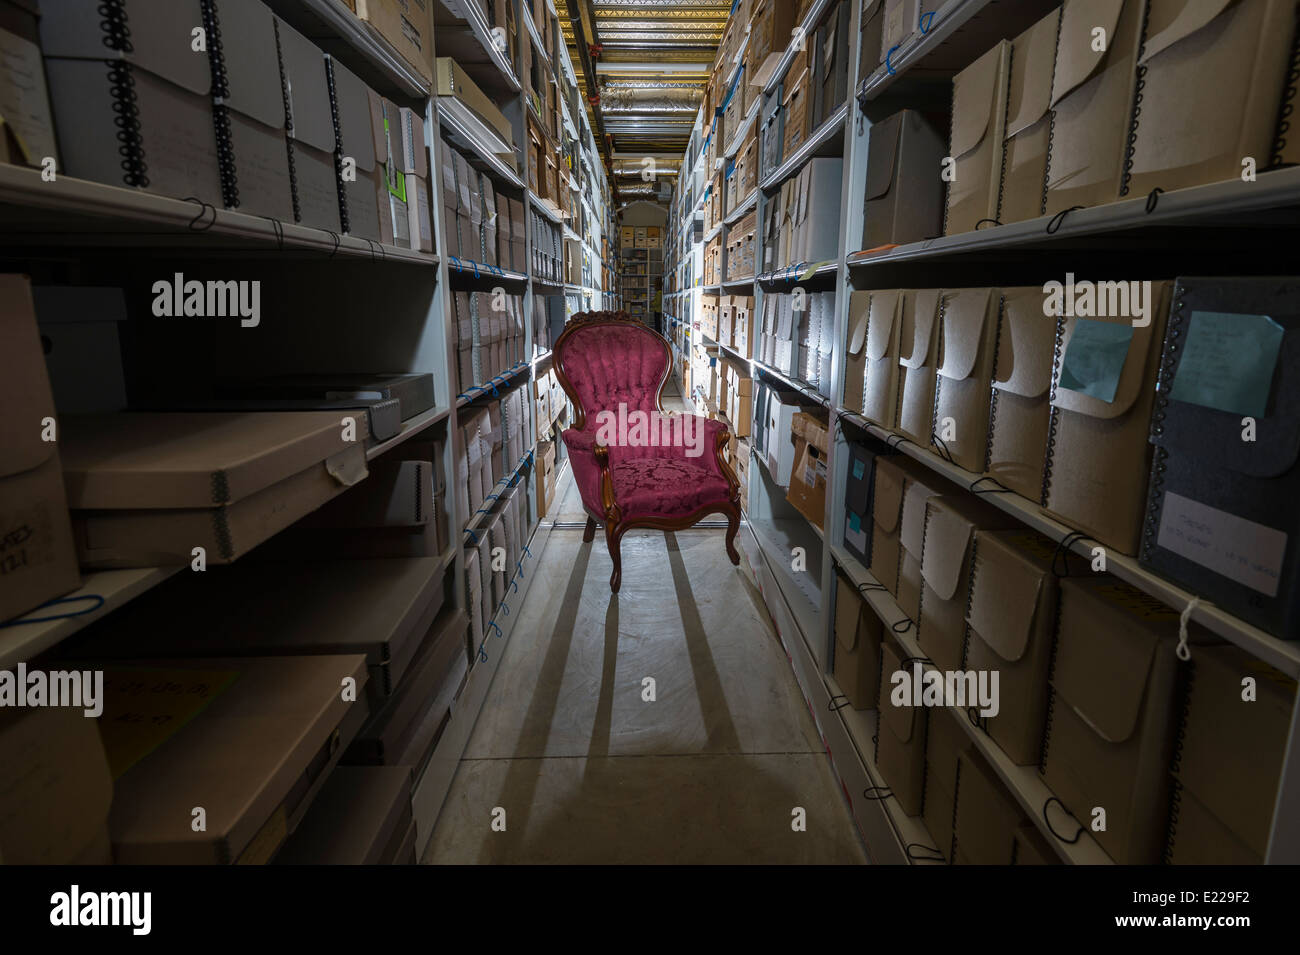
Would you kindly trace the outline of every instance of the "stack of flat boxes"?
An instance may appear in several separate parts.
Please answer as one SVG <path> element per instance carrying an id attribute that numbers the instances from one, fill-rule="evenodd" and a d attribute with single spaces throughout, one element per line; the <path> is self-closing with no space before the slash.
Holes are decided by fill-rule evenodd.
<path id="1" fill-rule="evenodd" d="M 728 233 L 727 280 L 733 280 L 753 277 L 755 269 L 757 211 L 745 215 Z"/>

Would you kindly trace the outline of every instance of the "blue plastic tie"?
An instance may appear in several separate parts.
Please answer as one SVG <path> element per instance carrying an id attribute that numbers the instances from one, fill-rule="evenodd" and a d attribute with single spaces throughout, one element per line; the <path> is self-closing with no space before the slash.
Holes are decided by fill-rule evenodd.
<path id="1" fill-rule="evenodd" d="M 35 608 L 34 612 L 59 605 L 87 601 L 94 601 L 92 606 L 79 610 L 37 617 L 27 617 L 0 623 L 0 628 L 5 628 L 28 624 L 71 618 L 92 613 L 104 605 L 105 599 L 102 595 L 94 594 L 87 594 L 78 596 L 58 598 L 47 602 Z"/>
<path id="2" fill-rule="evenodd" d="M 488 662 L 488 656 L 485 649 L 486 643 L 485 643 L 480 646 L 479 651 L 479 658 L 481 662 Z"/>
<path id="3" fill-rule="evenodd" d="M 892 76 L 895 72 L 891 62 L 892 53 L 899 49 L 899 45 L 891 47 L 886 56 L 886 63 L 887 73 Z"/>
<path id="4" fill-rule="evenodd" d="M 464 532 L 470 535 L 474 544 L 478 544 L 479 540 L 477 536 L 473 530 L 467 527 Z"/>
<path id="5" fill-rule="evenodd" d="M 935 15 L 935 10 L 922 14 L 919 20 L 919 24 L 922 34 L 928 33 L 934 17 Z"/>

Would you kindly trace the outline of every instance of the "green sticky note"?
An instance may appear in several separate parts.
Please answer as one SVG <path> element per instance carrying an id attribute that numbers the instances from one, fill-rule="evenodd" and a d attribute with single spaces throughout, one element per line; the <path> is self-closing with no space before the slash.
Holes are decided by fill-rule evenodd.
<path id="1" fill-rule="evenodd" d="M 853 468 L 853 476 L 855 480 L 860 480 L 863 476 L 865 472 L 865 462 L 859 459 L 854 461 Z"/>
<path id="2" fill-rule="evenodd" d="M 1089 395 L 1108 403 L 1113 402 L 1133 334 L 1132 325 L 1078 318 L 1070 342 L 1066 349 L 1060 375 L 1060 386 L 1069 390 Z"/>
<path id="3" fill-rule="evenodd" d="M 1285 330 L 1268 315 L 1192 311 L 1182 354 L 1170 393 L 1172 399 L 1195 404 L 1234 414 L 1261 417 L 1266 414 L 1268 397 Z"/>
<path id="4" fill-rule="evenodd" d="M 859 515 L 853 512 L 849 512 L 848 517 L 850 528 L 852 532 L 859 532 L 861 528 L 861 521 Z"/>

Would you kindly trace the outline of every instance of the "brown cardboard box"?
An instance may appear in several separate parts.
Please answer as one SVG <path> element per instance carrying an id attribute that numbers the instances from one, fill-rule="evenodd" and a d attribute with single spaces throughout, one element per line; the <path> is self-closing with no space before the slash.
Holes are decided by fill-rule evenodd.
<path id="1" fill-rule="evenodd" d="M 1244 157 L 1254 157 L 1260 167 L 1268 164 L 1260 158 L 1271 155 L 1296 21 L 1294 1 L 1278 0 L 1250 3 L 1191 4 L 1184 0 L 1150 0 L 1139 68 L 1143 68 L 1141 109 L 1137 117 L 1125 195 L 1145 195 L 1156 187 L 1170 190 L 1239 177 Z M 1196 123 L 1187 123 L 1188 110 L 1195 110 Z"/>
<path id="2" fill-rule="evenodd" d="M 1050 105 L 1060 12 L 1057 8 L 1013 40 L 1012 47 L 1005 132 L 1004 163 L 997 219 L 1004 224 L 1035 218 L 1042 214 L 1046 183 L 1048 154 L 1051 137 Z"/>
<path id="3" fill-rule="evenodd" d="M 205 547 L 207 564 L 228 563 L 366 477 L 365 447 L 368 436 L 366 416 L 325 412 L 177 413 L 126 412 L 117 414 L 69 416 L 63 423 L 63 464 L 80 560 L 87 567 L 127 567 L 190 564 L 195 546 Z M 343 417 L 351 419 L 354 428 L 344 426 Z"/>
<path id="4" fill-rule="evenodd" d="M 939 328 L 938 315 L 942 292 L 938 289 L 905 290 L 900 297 L 898 355 L 899 379 L 896 429 L 922 448 L 930 448 L 935 396 L 935 369 L 938 351 Z"/>
<path id="5" fill-rule="evenodd" d="M 922 813 L 927 829 L 944 858 L 951 861 L 954 811 L 959 757 L 973 748 L 970 738 L 957 721 L 964 717 L 947 707 L 935 707 L 930 713 L 927 728 L 923 809 Z"/>
<path id="6" fill-rule="evenodd" d="M 962 754 L 959 759 L 954 827 L 954 843 L 964 863 L 979 865 L 1009 865 L 1013 862 L 1016 833 L 1026 821 L 1023 810 L 1008 791 L 986 760 L 972 749 Z"/>
<path id="7" fill-rule="evenodd" d="M 433 42 L 427 0 L 349 0 L 349 5 L 360 19 L 370 24 L 399 54 L 410 66 L 427 79 L 433 79 Z"/>
<path id="8" fill-rule="evenodd" d="M 1296 682 L 1234 646 L 1223 644 L 1198 648 L 1193 654 L 1184 716 L 1172 770 L 1183 789 L 1175 803 L 1177 818 L 1171 822 L 1173 863 L 1199 863 L 1227 861 L 1215 841 L 1205 839 L 1196 824 L 1184 826 L 1184 818 L 1202 810 L 1231 834 L 1226 844 L 1243 844 L 1255 863 L 1263 863 L 1276 808 L 1277 792 L 1296 696 Z M 1247 678 L 1253 681 L 1253 694 L 1248 700 L 1244 684 Z"/>
<path id="9" fill-rule="evenodd" d="M 1033 501 L 1040 501 L 1051 406 L 1048 397 L 1055 340 L 1055 320 L 1043 313 L 1045 294 L 1039 286 L 1002 288 L 997 349 L 990 399 L 988 459 L 985 473 L 1004 486 Z"/>
<path id="10" fill-rule="evenodd" d="M 60 442 L 43 437 L 62 438 L 42 350 L 29 281 L 25 276 L 0 275 L 0 300 L 5 318 L 0 325 L 0 400 L 7 411 L 0 419 L 0 536 L 5 542 L 0 558 L 0 622 L 15 617 L 43 603 L 76 589 L 80 584 L 59 450 Z"/>
<path id="11" fill-rule="evenodd" d="M 783 81 L 782 90 L 783 136 L 783 156 L 789 157 L 803 144 L 808 134 L 809 102 L 811 95 L 808 65 L 808 54 L 806 49 L 796 55 Z"/>
<path id="12" fill-rule="evenodd" d="M 846 362 L 842 403 L 846 410 L 858 412 L 862 411 L 867 336 L 871 291 L 855 290 L 850 293 L 847 327 Z"/>
<path id="13" fill-rule="evenodd" d="M 1036 765 L 1040 755 L 1047 698 L 1047 673 L 1055 630 L 1059 585 L 1051 563 L 1061 560 L 1052 541 L 1030 530 L 1022 528 L 1006 530 L 977 530 L 971 554 L 970 593 L 965 667 L 969 670 L 999 672 L 999 713 L 981 722 L 993 741 L 1018 765 Z M 1074 574 L 1086 574 L 1089 568 L 1071 556 L 1067 565 Z"/>
<path id="14" fill-rule="evenodd" d="M 863 358 L 863 382 L 861 404 L 862 414 L 869 420 L 883 427 L 892 428 L 896 420 L 899 395 L 900 359 L 900 334 L 904 324 L 900 320 L 903 297 L 901 290 L 872 290 L 870 299 Z"/>
<path id="15" fill-rule="evenodd" d="M 909 474 L 913 472 L 910 460 L 900 456 L 880 456 L 875 458 L 872 546 L 869 569 L 874 577 L 893 595 L 897 594 L 901 547 L 899 535 L 904 490 Z"/>
<path id="16" fill-rule="evenodd" d="M 945 210 L 944 233 L 948 235 L 976 230 L 983 220 L 996 220 L 1003 162 L 1006 110 L 1011 54 L 1011 44 L 1004 39 L 953 77 L 953 102 L 949 154 L 953 161 Z"/>
<path id="17" fill-rule="evenodd" d="M 918 642 L 929 658 L 943 671 L 963 669 L 966 632 L 966 614 L 970 589 L 971 548 L 976 531 L 1016 526 L 1016 520 L 988 503 L 970 495 L 950 494 L 931 497 L 925 506 L 921 560 L 921 584 L 916 617 Z"/>
<path id="18" fill-rule="evenodd" d="M 826 426 L 813 416 L 799 411 L 792 417 L 792 424 L 795 446 L 787 498 L 792 505 L 819 529 L 823 527 L 827 484 L 828 434 Z"/>
<path id="19" fill-rule="evenodd" d="M 1064 319 L 1064 331 L 1058 330 L 1062 359 L 1054 369 L 1051 397 L 1055 441 L 1050 445 L 1045 466 L 1043 506 L 1069 525 L 1128 556 L 1136 553 L 1145 509 L 1147 480 L 1152 452 L 1147 440 L 1162 342 L 1169 308 L 1170 282 L 1152 282 L 1149 325 L 1135 327 L 1110 401 L 1063 386 L 1062 381 L 1071 377 L 1096 391 L 1108 383 L 1098 376 L 1114 370 L 1106 363 L 1096 364 L 1098 349 L 1090 346 L 1076 354 L 1072 350 L 1082 320 L 1113 325 L 1128 325 L 1129 319 Z"/>
<path id="20" fill-rule="evenodd" d="M 755 0 L 753 5 L 748 58 L 750 73 L 745 82 L 762 87 L 766 87 L 790 41 L 792 28 L 795 24 L 796 5 L 794 0 Z"/>
<path id="21" fill-rule="evenodd" d="M 837 588 L 835 620 L 834 680 L 855 710 L 877 709 L 877 694 L 880 688 L 880 648 L 883 635 L 883 624 L 847 578 L 837 573 Z"/>
<path id="22" fill-rule="evenodd" d="M 879 724 L 876 737 L 875 762 L 883 781 L 890 789 L 899 806 L 908 816 L 921 814 L 925 764 L 925 746 L 928 712 L 925 707 L 895 705 L 890 699 L 894 688 L 893 675 L 904 669 L 899 648 L 887 639 L 880 648 L 882 661 L 879 692 Z M 906 669 L 911 673 L 914 664 L 909 662 Z"/>
<path id="23" fill-rule="evenodd" d="M 1147 595 L 1108 576 L 1062 579 L 1059 620 L 1041 765 L 1044 782 L 1117 864 L 1155 864 L 1166 840 L 1169 803 L 1169 762 L 1175 737 L 1174 712 L 1179 614 Z M 1202 631 L 1193 623 L 1189 633 L 1196 642 L 1206 642 Z M 1098 808 L 1105 811 L 1105 830 L 1096 829 Z"/>
<path id="24" fill-rule="evenodd" d="M 984 471 L 989 432 L 990 383 L 994 364 L 1000 296 L 999 290 L 986 288 L 944 289 L 941 310 L 940 349 L 936 372 L 933 420 L 936 428 L 935 443 L 959 466 L 976 473 Z"/>
<path id="25" fill-rule="evenodd" d="M 0 765 L 5 766 L 5 783 L 0 789 L 0 862 L 10 865 L 57 865 L 112 863 L 111 850 L 107 844 L 107 824 L 114 786 L 96 720 L 86 717 L 82 708 L 46 707 L 0 710 Z"/>
<path id="26" fill-rule="evenodd" d="M 869 134 L 862 248 L 870 249 L 893 244 L 905 244 L 938 235 L 942 232 L 943 204 L 943 184 L 937 172 L 945 155 L 945 143 L 933 127 L 919 112 L 903 110 L 872 126 Z"/>
<path id="27" fill-rule="evenodd" d="M 1137 61 L 1147 0 L 1064 0 L 1051 95 L 1053 115 L 1048 161 L 1046 211 L 1050 215 L 1075 206 L 1090 206 L 1114 202 L 1121 194 L 1127 143 L 1133 117 Z M 1105 30 L 1104 51 L 1098 51 L 1095 30 Z"/>
<path id="28" fill-rule="evenodd" d="M 1171 801 L 1171 841 L 1166 850 L 1166 860 L 1173 865 L 1227 865 L 1242 866 L 1263 864 L 1264 858 L 1244 842 L 1239 835 L 1213 814 L 1194 793 L 1175 780 L 1172 784 L 1174 791 Z M 1272 807 L 1264 818 L 1265 823 L 1271 821 Z"/>
<path id="29" fill-rule="evenodd" d="M 306 656 L 135 661 L 95 665 L 105 671 L 105 708 L 100 724 L 111 769 L 118 775 L 109 826 L 118 864 L 265 864 L 295 828 L 341 754 L 367 716 L 365 659 L 360 655 Z M 158 718 L 146 729 L 123 719 L 135 712 Z M 355 680 L 357 700 L 349 703 L 339 689 L 347 679 Z M 193 809 L 203 808 L 207 830 L 195 831 Z M 148 677 L 144 693 L 136 687 Z"/>

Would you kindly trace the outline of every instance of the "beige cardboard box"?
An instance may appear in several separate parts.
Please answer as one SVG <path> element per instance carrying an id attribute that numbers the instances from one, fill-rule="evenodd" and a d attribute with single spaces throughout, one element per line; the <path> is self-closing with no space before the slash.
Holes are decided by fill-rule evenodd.
<path id="1" fill-rule="evenodd" d="M 837 593 L 836 597 L 834 675 L 835 681 L 854 709 L 877 709 L 877 696 L 880 686 L 880 647 L 884 629 L 880 620 L 848 579 L 837 573 Z"/>
<path id="2" fill-rule="evenodd" d="M 313 43 L 277 17 L 278 45 L 283 93 L 288 100 L 292 121 L 288 136 L 293 163 L 292 183 L 296 221 L 304 225 L 337 232 L 341 230 L 337 175 L 334 163 L 335 138 L 329 84 L 323 52 Z M 451 188 L 454 193 L 454 172 Z"/>
<path id="3" fill-rule="evenodd" d="M 891 456 L 878 455 L 875 460 L 872 549 L 869 568 L 873 576 L 892 594 L 897 594 L 901 544 L 899 538 L 904 488 L 914 465 L 901 455 Z"/>
<path id="4" fill-rule="evenodd" d="M 68 416 L 63 423 L 63 465 L 80 561 L 87 567 L 127 567 L 190 564 L 195 546 L 205 548 L 207 563 L 229 563 L 366 477 L 367 417 L 350 415 L 350 428 L 336 412 L 170 413 L 126 412 L 117 414 Z"/>
<path id="5" fill-rule="evenodd" d="M 964 863 L 978 865 L 1009 865 L 1013 863 L 1016 833 L 1026 821 L 1024 813 L 987 761 L 972 749 L 960 755 L 956 795 L 954 840 Z"/>
<path id="6" fill-rule="evenodd" d="M 970 589 L 971 550 L 976 531 L 1016 526 L 1015 519 L 984 501 L 971 495 L 950 494 L 932 497 L 926 505 L 921 560 L 921 594 L 916 618 L 918 642 L 936 666 L 946 672 L 964 668 L 964 649 L 966 634 L 966 614 Z"/>
<path id="7" fill-rule="evenodd" d="M 818 528 L 823 528 L 827 485 L 828 433 L 826 426 L 814 416 L 800 412 L 793 415 L 792 424 L 795 444 L 794 453 L 794 464 L 791 471 L 787 498 L 792 505 Z"/>
<path id="8" fill-rule="evenodd" d="M 1018 765 L 1036 765 L 1040 754 L 1047 698 L 1047 673 L 1055 630 L 1059 587 L 1052 565 L 1054 556 L 1059 565 L 1065 555 L 1056 555 L 1054 542 L 1030 530 L 1022 528 L 1006 530 L 977 530 L 971 554 L 970 594 L 965 667 L 969 670 L 999 672 L 999 713 L 982 721 L 982 725 L 1007 756 Z M 1087 565 L 1070 556 L 1068 566 L 1073 574 L 1088 574 Z"/>
<path id="9" fill-rule="evenodd" d="M 942 293 L 940 289 L 905 290 L 901 296 L 899 319 L 899 382 L 896 429 L 925 449 L 930 448 L 935 396 L 935 368 L 937 359 L 939 331 L 938 313 Z"/>
<path id="10" fill-rule="evenodd" d="M 899 543 L 900 547 L 896 598 L 900 608 L 909 619 L 919 623 L 922 585 L 922 561 L 928 503 L 941 492 L 940 478 L 913 462 L 914 466 L 904 488 L 899 530 Z"/>
<path id="11" fill-rule="evenodd" d="M 985 220 L 996 220 L 1003 159 L 1007 95 L 1012 45 L 1003 39 L 953 78 L 953 103 L 949 155 L 953 159 L 952 180 L 948 185 L 944 227 L 945 235 L 973 231 Z"/>
<path id="12" fill-rule="evenodd" d="M 959 758 L 972 749 L 970 738 L 957 721 L 963 717 L 946 707 L 932 708 L 928 721 L 925 760 L 926 764 L 922 815 L 927 829 L 944 858 L 951 861 L 954 811 Z"/>
<path id="13" fill-rule="evenodd" d="M 1046 458 L 1043 505 L 1065 523 L 1124 554 L 1134 555 L 1138 547 L 1152 450 L 1147 440 L 1155 394 L 1156 379 L 1169 304 L 1170 282 L 1152 282 L 1149 325 L 1133 328 L 1121 370 L 1115 368 L 1114 345 L 1099 344 L 1102 335 L 1114 336 L 1116 326 L 1130 326 L 1130 319 L 1064 319 L 1062 358 L 1053 375 L 1051 397 L 1056 436 Z"/>
<path id="14" fill-rule="evenodd" d="M 1000 296 L 999 290 L 986 288 L 944 290 L 940 335 L 940 357 L 936 371 L 934 420 L 937 431 L 932 440 L 957 465 L 975 473 L 983 472 L 988 443 L 990 384 L 994 364 Z"/>
<path id="15" fill-rule="evenodd" d="M 1118 864 L 1155 864 L 1166 841 L 1169 804 L 1169 761 L 1175 740 L 1175 692 L 1179 614 L 1151 597 L 1108 576 L 1062 579 L 1058 632 L 1041 766 L 1044 783 Z M 1095 810 L 1105 810 L 1105 831 L 1092 829 Z M 1190 632 L 1196 642 L 1206 642 L 1202 631 L 1193 623 Z"/>
<path id="16" fill-rule="evenodd" d="M 1040 501 L 1051 407 L 1048 395 L 1051 378 L 1056 321 L 1043 313 L 1045 294 L 1039 286 L 1002 288 L 997 349 L 990 400 L 988 459 L 985 474 L 1024 497 Z"/>
<path id="17" fill-rule="evenodd" d="M 876 740 L 875 762 L 881 776 L 904 812 L 911 816 L 919 815 L 922 807 L 925 761 L 925 745 L 928 711 L 926 707 L 894 705 L 890 697 L 895 687 L 892 676 L 904 668 L 897 645 L 887 640 L 881 646 L 882 663 L 879 692 L 879 723 Z M 913 664 L 909 661 L 906 672 L 912 673 Z"/>
<path id="18" fill-rule="evenodd" d="M 1286 83 L 1291 40 L 1296 22 L 1294 2 L 1278 1 L 1196 4 L 1180 0 L 1150 0 L 1139 67 L 1143 68 L 1141 109 L 1137 116 L 1126 194 L 1141 196 L 1158 187 L 1169 190 L 1239 177 L 1245 157 L 1254 157 L 1260 167 L 1268 164 L 1259 158 L 1272 154 L 1280 100 Z M 1187 122 L 1188 113 L 1194 113 L 1196 122 Z"/>
<path id="19" fill-rule="evenodd" d="M 900 320 L 903 298 L 901 290 L 871 291 L 864 347 L 861 410 L 865 418 L 883 427 L 892 428 L 896 420 L 899 396 L 900 360 L 900 334 L 904 325 Z"/>
<path id="20" fill-rule="evenodd" d="M 370 24 L 399 54 L 411 66 L 427 79 L 433 79 L 434 48 L 427 0 L 349 0 L 349 5 L 360 19 Z"/>
<path id="21" fill-rule="evenodd" d="M 1004 224 L 1035 218 L 1042 215 L 1051 135 L 1050 103 L 1060 14 L 1058 7 L 1012 41 L 1002 180 L 997 219 Z"/>
<path id="22" fill-rule="evenodd" d="M 1197 795 L 1175 780 L 1172 784 L 1174 792 L 1171 799 L 1170 842 L 1166 849 L 1166 860 L 1173 865 L 1261 865 L 1264 861 L 1263 856 L 1249 845 L 1235 832 L 1209 810 Z M 1271 821 L 1272 806 L 1269 813 L 1261 818 L 1266 823 Z"/>
<path id="23" fill-rule="evenodd" d="M 304 656 L 132 661 L 97 666 L 105 670 L 105 708 L 100 723 L 111 765 L 117 775 L 110 827 L 116 858 L 120 864 L 265 864 L 297 825 L 343 751 L 367 717 L 365 657 L 358 655 L 308 655 Z M 123 718 L 142 711 L 150 716 L 171 718 L 146 732 Z M 359 698 L 349 703 L 338 690 L 343 680 L 355 679 Z M 206 830 L 194 830 L 192 808 L 206 809 Z M 146 677 L 149 688 L 143 694 L 132 688 Z"/>
<path id="24" fill-rule="evenodd" d="M 1127 143 L 1134 110 L 1137 57 L 1142 37 L 1142 24 L 1148 0 L 1066 0 L 1063 4 L 1051 98 L 1053 114 L 1047 173 L 1046 213 L 1054 214 L 1074 206 L 1092 206 L 1116 201 L 1121 192 Z M 1098 29 L 1105 31 L 1104 50 L 1098 50 L 1097 33 Z"/>
<path id="25" fill-rule="evenodd" d="M 942 233 L 943 201 L 942 181 L 935 172 L 945 155 L 945 145 L 941 136 L 921 114 L 913 110 L 903 110 L 872 126 L 869 134 L 862 247 L 866 249 L 918 241 Z"/>
<path id="26" fill-rule="evenodd" d="M 10 865 L 57 865 L 112 863 L 111 850 L 107 844 L 107 823 L 113 795 L 113 782 L 96 720 L 85 717 L 83 708 L 46 707 L 0 710 L 0 765 L 5 766 L 6 782 L 0 789 L 0 862 Z"/>
<path id="27" fill-rule="evenodd" d="M 44 436 L 61 437 L 35 313 L 29 281 L 24 275 L 0 275 L 0 300 L 5 318 L 0 325 L 0 400 L 7 411 L 0 419 L 0 537 L 5 542 L 0 555 L 0 622 L 22 614 L 39 605 L 76 589 L 80 582 L 60 455 L 60 442 L 43 440 Z"/>
<path id="28" fill-rule="evenodd" d="M 871 292 L 866 290 L 854 290 L 850 294 L 847 328 L 847 339 L 844 387 L 842 403 L 846 410 L 862 412 L 866 349 Z"/>
<path id="29" fill-rule="evenodd" d="M 1216 844 L 1203 838 L 1196 825 L 1184 826 L 1183 816 L 1202 810 L 1231 834 L 1229 842 L 1244 845 L 1255 863 L 1263 862 L 1267 849 L 1296 692 L 1296 682 L 1232 645 L 1223 644 L 1198 648 L 1191 660 L 1192 671 L 1173 773 L 1184 788 L 1175 804 L 1180 817 L 1171 824 L 1173 862 L 1213 862 L 1222 857 Z M 1253 680 L 1253 698 L 1245 700 L 1245 680 Z"/>
<path id="30" fill-rule="evenodd" d="M 371 106 L 372 90 L 336 58 L 327 57 L 327 68 L 331 83 L 331 97 L 336 135 L 336 150 L 356 161 L 355 180 L 344 180 L 341 185 L 341 210 L 346 233 L 378 241 L 391 241 L 384 230 L 391 217 L 383 214 L 387 209 L 387 186 L 380 158 L 376 155 Z"/>

